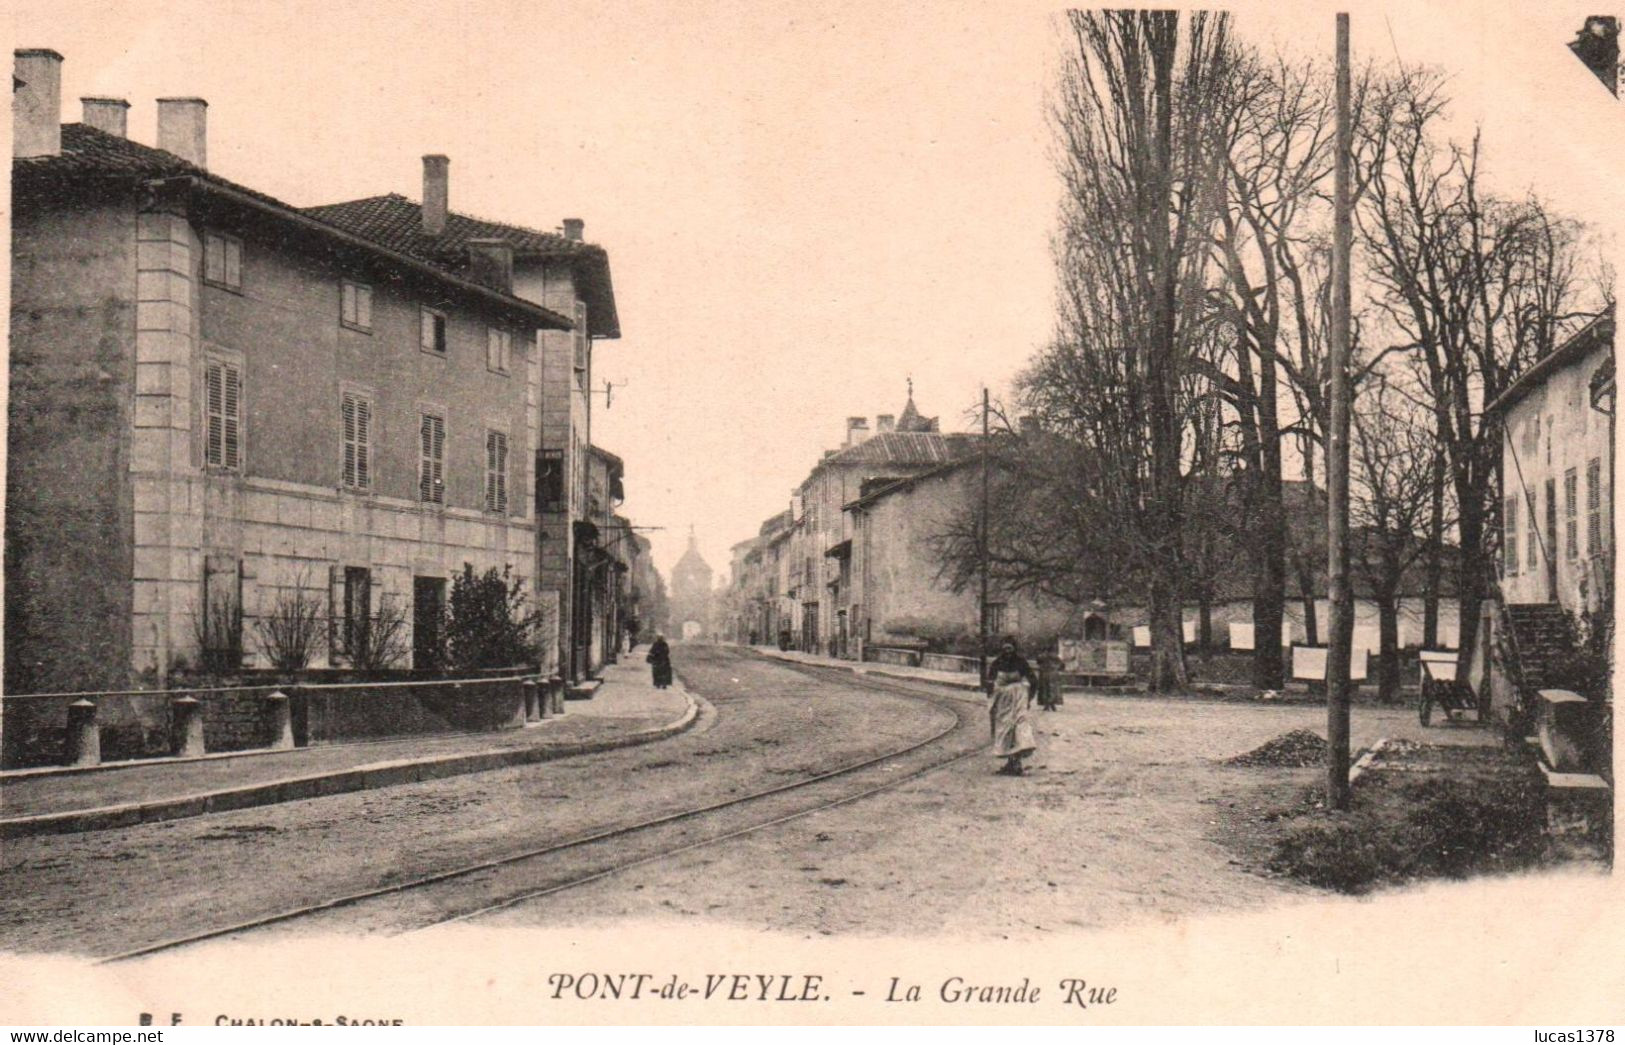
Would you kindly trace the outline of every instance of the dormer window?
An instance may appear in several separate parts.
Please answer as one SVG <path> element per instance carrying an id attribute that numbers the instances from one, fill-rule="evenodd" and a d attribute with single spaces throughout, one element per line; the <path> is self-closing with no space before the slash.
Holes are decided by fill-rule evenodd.
<path id="1" fill-rule="evenodd" d="M 424 351 L 443 356 L 447 353 L 446 328 L 446 317 L 444 313 L 424 306 L 421 310 L 421 326 L 420 345 Z"/>
<path id="2" fill-rule="evenodd" d="M 204 262 L 203 277 L 206 282 L 232 290 L 241 290 L 241 241 L 234 237 L 209 231 L 204 236 Z"/>

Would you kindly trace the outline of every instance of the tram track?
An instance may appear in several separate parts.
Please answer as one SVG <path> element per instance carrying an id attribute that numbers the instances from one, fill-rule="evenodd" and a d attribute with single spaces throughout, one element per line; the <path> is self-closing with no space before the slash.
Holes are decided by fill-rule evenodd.
<path id="1" fill-rule="evenodd" d="M 359 931 L 377 931 L 380 918 L 397 934 L 471 921 L 703 848 L 721 844 L 884 793 L 979 754 L 986 744 L 981 715 L 972 703 L 924 684 L 916 686 L 807 665 L 772 661 L 777 667 L 841 686 L 922 700 L 952 714 L 953 722 L 921 740 L 783 784 L 467 864 L 217 927 L 169 938 L 100 958 L 96 964 L 110 964 L 177 951 L 216 940 L 352 917 L 363 923 Z M 746 697 L 717 697 L 723 706 Z"/>

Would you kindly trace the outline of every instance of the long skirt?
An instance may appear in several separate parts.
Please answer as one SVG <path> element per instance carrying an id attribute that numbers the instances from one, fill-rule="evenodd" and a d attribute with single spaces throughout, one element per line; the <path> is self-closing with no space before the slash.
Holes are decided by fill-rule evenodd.
<path id="1" fill-rule="evenodd" d="M 658 688 L 665 688 L 670 686 L 672 682 L 672 667 L 669 661 L 652 662 L 652 669 L 653 685 Z"/>
<path id="2" fill-rule="evenodd" d="M 1028 686 L 1021 675 L 1002 675 L 996 676 L 991 711 L 991 727 L 995 755 L 1002 758 L 1024 757 L 1037 749 L 1028 706 Z"/>

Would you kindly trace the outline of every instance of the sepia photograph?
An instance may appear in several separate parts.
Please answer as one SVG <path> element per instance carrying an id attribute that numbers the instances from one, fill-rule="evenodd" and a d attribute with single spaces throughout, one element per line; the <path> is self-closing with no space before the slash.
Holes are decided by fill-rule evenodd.
<path id="1" fill-rule="evenodd" d="M 1615 336 L 1625 134 L 1619 11 L 1503 0 L 1084 10 L 1031 3 L 616 3 L 15 0 L 9 189 L 0 795 L 0 1023 L 16 1025 L 1265 1024 L 1617 1025 L 1625 910 L 1614 884 Z"/>

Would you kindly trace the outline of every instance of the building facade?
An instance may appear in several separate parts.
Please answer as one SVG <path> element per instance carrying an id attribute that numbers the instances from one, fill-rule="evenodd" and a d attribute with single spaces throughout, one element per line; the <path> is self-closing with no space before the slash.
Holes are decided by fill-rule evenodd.
<path id="1" fill-rule="evenodd" d="M 715 638 L 715 594 L 713 590 L 714 572 L 699 552 L 695 535 L 691 527 L 687 549 L 673 568 L 670 592 L 670 625 L 683 640 L 710 640 Z"/>
<path id="2" fill-rule="evenodd" d="M 155 685 L 187 667 L 264 667 L 275 658 L 263 624 L 294 607 L 313 607 L 328 629 L 311 666 L 356 666 L 366 622 L 399 614 L 409 637 L 402 667 L 434 667 L 449 581 L 464 567 L 511 569 L 533 594 L 553 576 L 543 559 L 563 542 L 545 512 L 560 485 L 534 469 L 551 447 L 576 448 L 576 402 L 547 411 L 550 367 L 574 377 L 581 309 L 517 285 L 513 245 L 480 235 L 430 250 L 444 206 L 414 207 L 416 226 L 383 230 L 319 209 L 301 210 L 208 172 L 205 102 L 189 98 L 159 100 L 159 149 L 128 140 L 123 100 L 86 98 L 82 123 L 61 124 L 60 55 L 27 49 L 16 53 L 11 389 L 6 530 L 6 689 L 11 692 Z M 564 245 L 556 259 L 525 259 L 529 271 L 592 271 L 602 251 Z M 598 328 L 598 336 L 615 336 L 612 297 Z M 582 280 L 608 294 L 607 262 L 600 277 Z M 567 484 L 585 508 L 585 464 L 580 482 Z"/>

